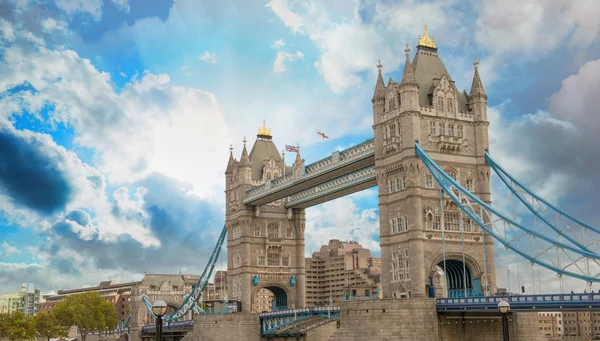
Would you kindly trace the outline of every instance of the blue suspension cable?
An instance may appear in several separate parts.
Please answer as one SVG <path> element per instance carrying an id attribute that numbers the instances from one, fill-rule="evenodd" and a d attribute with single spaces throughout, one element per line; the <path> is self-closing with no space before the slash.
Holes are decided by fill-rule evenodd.
<path id="1" fill-rule="evenodd" d="M 565 274 L 571 277 L 594 282 L 600 282 L 599 278 L 593 278 L 568 271 L 560 269 L 553 265 L 547 264 L 531 257 L 494 233 L 484 224 L 469 210 L 464 207 L 460 201 L 446 183 L 448 183 L 475 202 L 496 215 L 503 220 L 508 222 L 512 225 L 553 245 L 590 258 L 598 259 L 598 255 L 582 250 L 576 249 L 570 246 L 554 241 L 547 237 L 529 229 L 507 218 L 472 194 L 466 190 L 450 177 L 425 153 L 416 141 L 415 150 L 417 154 L 442 188 L 446 192 L 459 208 L 488 233 L 505 246 L 523 257 L 555 272 Z"/>

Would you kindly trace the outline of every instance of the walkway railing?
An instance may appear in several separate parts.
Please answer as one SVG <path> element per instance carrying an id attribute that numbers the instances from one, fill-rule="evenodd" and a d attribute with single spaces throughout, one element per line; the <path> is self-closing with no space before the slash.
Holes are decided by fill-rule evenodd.
<path id="1" fill-rule="evenodd" d="M 497 304 L 502 301 L 506 301 L 510 303 L 511 307 L 511 311 L 530 311 L 535 310 L 539 311 L 556 310 L 570 310 L 574 309 L 589 310 L 600 310 L 600 293 L 585 293 L 583 294 L 557 294 L 535 295 L 503 296 L 476 297 L 458 298 L 437 298 L 436 303 L 438 312 L 442 312 L 463 311 L 467 310 L 476 311 L 497 311 Z"/>
<path id="2" fill-rule="evenodd" d="M 333 153 L 334 154 L 304 167 L 304 174 L 300 177 L 296 177 L 292 174 L 288 174 L 278 178 L 268 181 L 264 184 L 246 190 L 246 195 L 244 201 L 245 204 L 274 192 L 293 185 L 298 182 L 302 182 L 323 174 L 337 168 L 342 167 L 362 159 L 373 156 L 375 152 L 374 145 L 374 139 L 369 139 L 357 145 L 342 151 Z"/>
<path id="3" fill-rule="evenodd" d="M 193 320 L 183 320 L 185 321 L 180 321 L 169 323 L 171 324 L 163 323 L 163 332 L 166 332 L 174 330 L 191 330 L 193 327 Z M 143 333 L 155 333 L 156 328 L 155 325 L 147 325 L 142 328 Z"/>

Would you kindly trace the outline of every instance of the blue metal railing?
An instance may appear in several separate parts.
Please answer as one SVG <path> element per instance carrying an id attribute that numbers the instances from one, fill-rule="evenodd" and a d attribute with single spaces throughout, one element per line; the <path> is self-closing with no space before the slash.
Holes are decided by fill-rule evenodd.
<path id="1" fill-rule="evenodd" d="M 550 294 L 530 295 L 508 296 L 466 297 L 468 298 L 436 298 L 436 304 L 438 312 L 451 311 L 463 311 L 467 310 L 476 311 L 496 311 L 498 302 L 505 301 L 510 303 L 511 307 L 511 311 L 525 311 L 536 310 L 540 311 L 547 310 L 564 310 L 577 309 L 600 310 L 600 293 L 584 293 L 582 294 Z"/>
<path id="2" fill-rule="evenodd" d="M 340 310 L 340 308 L 336 306 L 332 306 L 328 307 L 315 307 L 296 309 L 292 309 L 272 312 L 268 312 L 259 314 L 260 319 L 264 318 L 278 316 L 304 315 L 312 315 L 320 313 L 325 313 L 329 312 L 334 313 L 338 313 Z"/>

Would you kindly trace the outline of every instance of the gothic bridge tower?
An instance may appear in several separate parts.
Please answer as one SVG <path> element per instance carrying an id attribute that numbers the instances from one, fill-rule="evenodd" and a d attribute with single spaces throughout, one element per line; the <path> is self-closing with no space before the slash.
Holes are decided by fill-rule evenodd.
<path id="1" fill-rule="evenodd" d="M 305 243 L 304 239 L 305 219 L 305 209 L 286 209 L 282 200 L 261 206 L 251 206 L 243 204 L 246 189 L 260 185 L 286 174 L 302 169 L 302 161 L 298 152 L 294 166 L 286 166 L 283 151 L 280 155 L 273 141 L 271 133 L 264 124 L 259 130 L 256 141 L 248 155 L 245 138 L 240 161 L 236 160 L 231 152 L 226 171 L 226 214 L 228 269 L 228 299 L 241 301 L 241 309 L 245 312 L 259 312 L 270 310 L 274 305 L 278 309 L 291 308 L 300 308 L 305 306 Z M 272 299 L 274 304 L 268 303 L 267 299 Z"/>
<path id="2" fill-rule="evenodd" d="M 378 179 L 383 292 L 386 297 L 463 296 L 465 285 L 469 296 L 495 293 L 494 241 L 488 234 L 484 236 L 477 226 L 458 210 L 455 204 L 445 195 L 443 202 L 443 212 L 445 252 L 442 246 L 440 189 L 415 152 L 415 140 L 450 176 L 490 205 L 489 169 L 484 157 L 488 144 L 487 97 L 478 73 L 476 59 L 472 86 L 469 94 L 464 90 L 460 92 L 445 67 L 436 47 L 425 26 L 425 35 L 419 39 L 416 53 L 411 63 L 408 43 L 406 49 L 406 60 L 401 81 L 397 83 L 390 79 L 385 86 L 380 63 L 373 99 L 373 105 L 376 173 Z M 465 249 L 463 258 L 460 224 L 461 218 L 464 228 Z"/>

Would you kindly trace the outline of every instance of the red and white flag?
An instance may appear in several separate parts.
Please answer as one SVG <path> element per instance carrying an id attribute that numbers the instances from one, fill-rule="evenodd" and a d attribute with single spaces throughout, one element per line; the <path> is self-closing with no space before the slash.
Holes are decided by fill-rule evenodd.
<path id="1" fill-rule="evenodd" d="M 298 153 L 299 151 L 296 147 L 288 145 L 284 146 L 286 147 L 286 151 L 290 152 L 294 152 Z"/>

